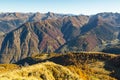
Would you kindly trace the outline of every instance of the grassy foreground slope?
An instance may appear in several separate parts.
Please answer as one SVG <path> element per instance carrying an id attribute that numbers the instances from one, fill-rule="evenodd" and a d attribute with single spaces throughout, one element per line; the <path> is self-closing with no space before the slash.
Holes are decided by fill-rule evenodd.
<path id="1" fill-rule="evenodd" d="M 10 71 L 12 71 L 20 68 L 21 67 L 15 64 L 0 64 L 0 74 Z"/>
<path id="2" fill-rule="evenodd" d="M 34 65 L 21 68 L 13 71 L 9 71 L 0 75 L 0 80 L 84 80 L 81 78 L 76 74 L 75 74 L 65 67 L 64 67 L 60 65 L 55 64 L 55 63 L 50 62 L 47 62 L 43 63 Z"/>
<path id="3" fill-rule="evenodd" d="M 21 67 L 13 65 L 15 66 L 11 68 L 6 68 L 8 69 L 3 71 L 5 72 L 1 72 L 0 75 L 0 80 L 120 80 L 120 75 L 119 77 L 120 71 L 120 67 L 119 69 L 120 63 L 120 56 L 118 55 L 112 54 L 108 54 L 100 52 L 83 52 L 79 53 L 75 53 L 59 54 L 53 54 L 55 53 L 47 54 L 41 54 L 26 58 L 16 63 L 16 64 L 20 65 L 24 65 Z"/>
<path id="4" fill-rule="evenodd" d="M 103 52 L 82 52 L 80 53 L 75 53 L 59 54 L 42 54 L 31 57 L 26 58 L 18 62 L 17 64 L 23 65 L 30 64 L 28 65 L 36 64 L 42 62 L 51 61 L 55 63 L 59 64 L 68 68 L 75 74 L 77 74 L 81 76 L 85 79 L 90 80 L 120 80 L 120 75 L 119 77 L 120 71 L 119 67 L 115 66 L 115 65 L 114 63 L 118 60 L 114 60 L 118 55 L 102 53 Z"/>

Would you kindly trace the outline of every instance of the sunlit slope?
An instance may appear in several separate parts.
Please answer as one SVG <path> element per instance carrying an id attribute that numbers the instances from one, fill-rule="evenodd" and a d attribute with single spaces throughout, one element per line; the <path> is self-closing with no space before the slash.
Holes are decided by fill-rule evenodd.
<path id="1" fill-rule="evenodd" d="M 46 62 L 44 63 L 38 64 L 30 66 L 25 67 L 12 71 L 4 73 L 0 75 L 0 80 L 84 80 L 81 78 L 76 74 L 75 74 L 65 67 L 62 66 L 51 62 Z"/>
<path id="2" fill-rule="evenodd" d="M 115 80 L 120 79 L 119 74 L 120 74 L 120 70 L 119 67 L 116 66 L 112 63 L 115 63 L 115 60 L 118 55 L 112 54 L 108 54 L 100 52 L 88 52 L 74 53 L 70 53 L 70 52 L 66 54 L 52 54 L 54 53 L 48 54 L 42 54 L 26 58 L 18 62 L 17 64 L 22 65 L 30 65 L 39 63 L 49 61 L 51 61 L 55 63 L 59 64 L 68 68 L 75 74 L 80 75 L 78 76 L 82 76 L 82 78 L 89 80 Z M 119 61 L 118 59 L 117 61 Z"/>

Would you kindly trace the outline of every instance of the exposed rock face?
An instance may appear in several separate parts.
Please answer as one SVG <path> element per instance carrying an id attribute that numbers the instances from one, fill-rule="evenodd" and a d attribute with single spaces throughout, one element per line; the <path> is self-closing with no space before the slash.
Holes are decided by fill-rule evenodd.
<path id="1" fill-rule="evenodd" d="M 54 51 L 66 42 L 65 41 L 63 38 L 63 37 L 62 33 L 58 30 L 58 28 L 51 25 L 50 25 L 48 21 L 43 21 L 43 22 L 27 23 L 23 25 L 17 29 L 7 34 L 3 41 L 1 49 L 1 62 L 14 62 L 21 59 L 26 57 L 29 56 L 43 52 L 52 52 Z"/>
<path id="2" fill-rule="evenodd" d="M 73 16 L 67 17 L 66 16 L 63 20 L 63 25 L 61 29 L 61 30 L 64 35 L 64 39 L 65 37 L 66 41 L 69 41 L 80 35 L 81 29 L 84 25 L 88 23 L 89 19 L 89 17 L 87 16 L 82 15 L 80 16 L 75 16 L 71 17 Z"/>
<path id="3" fill-rule="evenodd" d="M 61 47 L 57 50 L 55 51 L 58 52 L 73 52 L 86 51 L 91 51 L 97 46 L 101 43 L 100 42 L 97 38 L 95 34 L 87 34 L 89 35 L 81 36 L 80 36 L 68 42 Z"/>
<path id="4" fill-rule="evenodd" d="M 120 22 L 117 21 L 120 19 L 120 14 L 116 13 L 115 14 L 111 13 L 102 13 L 98 14 L 95 15 L 91 16 L 90 17 L 88 23 L 83 25 L 80 29 L 77 30 L 80 30 L 80 35 L 79 33 L 78 37 L 74 38 L 73 40 L 67 41 L 67 43 L 65 44 L 57 50 L 55 51 L 58 52 L 63 52 L 74 51 L 72 52 L 76 51 L 74 52 L 85 51 L 100 51 L 105 47 L 110 45 L 111 43 L 111 45 L 115 43 L 115 44 L 120 42 L 116 42 L 119 41 L 119 37 L 120 27 L 119 29 Z"/>
<path id="5" fill-rule="evenodd" d="M 34 22 L 50 19 L 56 19 L 64 16 L 65 15 L 61 15 L 48 12 L 49 13 L 43 14 L 38 12 L 36 13 L 1 13 L 0 16 L 0 32 L 5 32 L 3 33 L 9 32 L 14 29 L 18 27 L 27 22 Z"/>
<path id="6" fill-rule="evenodd" d="M 17 13 L 3 13 L 1 14 L 0 15 L 0 31 L 5 33 L 10 31 L 18 27 L 24 23 L 27 22 L 27 18 L 28 19 L 30 15 L 29 14 Z"/>
<path id="7" fill-rule="evenodd" d="M 15 62 L 26 57 L 44 52 L 67 52 L 71 51 L 75 52 L 84 51 L 99 51 L 101 50 L 110 44 L 115 44 L 119 43 L 120 35 L 120 27 L 119 29 L 120 24 L 119 19 L 120 21 L 120 14 L 116 13 L 100 13 L 92 16 L 78 15 L 80 16 L 71 15 L 73 16 L 67 15 L 57 14 L 49 12 L 45 14 L 37 13 L 28 13 L 24 14 L 20 13 L 12 13 L 0 14 L 0 19 L 2 23 L 0 25 L 5 31 L 1 31 L 0 36 L 0 41 L 1 39 L 0 46 L 1 47 L 0 54 L 0 62 L 3 63 L 10 63 Z M 11 24 L 15 23 L 13 27 L 17 29 L 12 30 L 9 25 L 7 26 L 11 29 L 5 28 L 8 30 L 5 30 L 2 24 L 3 24 L 3 21 L 8 21 L 4 23 L 6 24 L 4 25 Z M 10 32 L 6 34 L 3 32 L 7 31 Z M 13 20 L 13 23 L 11 23 L 11 20 Z M 16 23 L 14 22 L 17 20 L 18 20 Z M 17 26 L 22 25 L 19 27 Z"/>

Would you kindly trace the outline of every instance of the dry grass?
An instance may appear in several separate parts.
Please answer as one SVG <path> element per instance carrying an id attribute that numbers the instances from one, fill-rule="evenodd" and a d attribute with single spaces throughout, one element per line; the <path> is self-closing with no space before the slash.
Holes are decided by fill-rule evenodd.
<path id="1" fill-rule="evenodd" d="M 26 67 L 24 67 L 20 69 L 5 73 L 0 75 L 0 80 L 84 80 L 81 78 L 76 74 L 75 74 L 65 67 L 64 67 L 60 65 L 55 64 L 51 62 L 47 62 L 39 64 L 38 64 Z"/>
<path id="2" fill-rule="evenodd" d="M 23 79 L 28 80 L 62 80 L 118 80 L 116 79 L 119 75 L 120 74 L 115 71 L 120 71 L 120 69 L 111 64 L 107 64 L 108 62 L 111 63 L 111 60 L 115 58 L 118 55 L 111 54 L 107 54 L 99 52 L 88 52 L 74 53 L 70 53 L 70 52 L 67 54 L 53 54 L 55 53 L 49 54 L 42 54 L 30 57 L 32 58 L 36 65 L 29 66 L 21 68 L 22 69 L 16 70 L 15 71 L 8 73 L 3 74 L 5 75 L 0 76 L 0 80 L 1 79 L 7 80 L 7 78 L 10 80 L 10 78 L 13 79 L 19 80 Z M 115 70 L 114 74 L 115 76 L 112 75 L 113 73 L 112 69 Z M 55 63 L 47 62 L 45 61 L 51 61 Z M 17 77 L 14 77 L 14 73 L 15 75 Z M 56 65 L 58 64 L 62 64 L 60 65 Z M 53 64 L 56 63 L 58 63 L 57 64 Z M 45 62 L 47 63 L 42 63 Z M 114 77 L 117 76 L 116 78 Z"/>
<path id="3" fill-rule="evenodd" d="M 74 66 L 70 65 L 72 66 L 67 66 L 68 70 L 69 68 L 71 72 L 72 71 L 75 75 L 80 75 L 78 76 L 84 80 L 89 80 L 90 79 L 88 75 L 86 75 L 86 73 L 82 70 L 79 68 L 75 66 Z"/>
<path id="4" fill-rule="evenodd" d="M 48 61 L 52 61 L 58 64 L 60 64 L 64 66 L 65 66 L 70 69 L 73 73 L 78 75 L 85 80 L 117 80 L 114 77 L 110 76 L 112 72 L 113 71 L 108 70 L 105 68 L 106 64 L 106 62 L 116 57 L 118 55 L 111 54 L 107 54 L 100 52 L 89 52 L 73 53 L 69 52 L 68 54 L 60 55 L 52 55 L 52 56 L 48 58 L 48 57 L 43 59 L 43 61 L 48 60 Z M 40 55 L 38 59 L 37 57 L 38 61 L 40 57 L 41 59 Z M 111 65 L 106 65 L 109 66 L 113 66 Z"/>
<path id="5" fill-rule="evenodd" d="M 46 53 L 42 54 L 39 54 L 31 57 L 36 60 L 38 59 L 39 60 L 43 60 L 48 59 L 54 57 L 56 57 L 62 55 L 62 54 L 50 53 L 51 54 Z"/>
<path id="6" fill-rule="evenodd" d="M 117 80 L 117 79 L 111 76 L 110 76 L 112 72 L 111 70 L 107 70 L 105 67 L 105 66 L 109 67 L 114 65 L 106 65 L 106 62 L 110 61 L 112 59 L 118 55 L 111 54 L 107 54 L 99 52 L 82 52 L 81 54 L 79 53 L 70 53 L 69 56 L 70 57 L 69 61 L 73 63 L 72 65 L 74 65 L 70 68 L 75 68 L 74 71 L 79 75 L 80 75 L 82 71 L 82 75 L 84 72 L 83 78 L 87 80 Z"/>
<path id="7" fill-rule="evenodd" d="M 7 72 L 9 72 L 20 68 L 18 65 L 12 64 L 0 64 L 0 74 Z"/>

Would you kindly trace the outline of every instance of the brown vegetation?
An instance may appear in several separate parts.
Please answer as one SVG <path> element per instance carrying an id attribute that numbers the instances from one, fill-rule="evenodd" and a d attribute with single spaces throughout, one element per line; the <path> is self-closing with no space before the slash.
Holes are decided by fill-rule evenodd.
<path id="1" fill-rule="evenodd" d="M 49 54 L 42 54 L 34 56 L 28 59 L 30 59 L 31 60 L 30 63 L 27 61 L 27 58 L 18 62 L 17 64 L 24 65 L 24 63 L 26 63 L 30 65 L 40 63 L 40 62 L 51 61 L 55 63 L 60 64 L 66 67 L 71 70 L 74 74 L 77 74 L 85 80 L 115 80 L 119 79 L 118 76 L 119 78 L 119 68 L 114 66 L 112 63 L 111 65 L 112 61 L 110 61 L 118 56 L 113 54 L 108 54 L 100 52 L 88 52 L 74 53 L 70 53 L 70 52 L 66 54 L 57 54 L 53 53 Z M 115 74 L 118 74 L 118 75 L 115 76 Z M 31 63 L 31 62 L 35 62 L 33 63 Z M 114 71 L 114 75 L 113 73 Z M 111 64 L 108 64 L 109 63 Z"/>
<path id="2" fill-rule="evenodd" d="M 49 54 L 45 54 L 35 55 L 31 57 L 29 57 L 18 62 L 17 64 L 21 65 L 25 65 L 26 67 L 19 68 L 19 67 L 15 65 L 14 66 L 12 65 L 5 68 L 7 69 L 3 69 L 2 73 L 1 78 L 5 79 L 6 77 L 11 76 L 11 80 L 12 78 L 19 79 L 17 78 L 22 79 L 35 79 L 33 80 L 38 79 L 49 80 L 51 77 L 51 80 L 64 80 L 63 77 L 66 78 L 68 78 L 68 80 L 74 80 L 75 78 L 76 77 L 71 77 L 69 76 L 71 75 L 75 76 L 79 79 L 82 80 L 117 80 L 117 79 L 119 80 L 120 78 L 119 79 L 120 70 L 118 66 L 119 64 L 114 65 L 116 64 L 114 63 L 118 63 L 119 59 L 119 57 L 118 55 L 102 53 L 103 52 L 88 52 L 74 53 L 70 53 L 70 52 L 66 54 L 57 54 L 53 53 Z M 45 61 L 51 61 L 55 63 L 47 62 Z M 13 76 L 13 74 L 16 74 L 16 77 Z M 11 70 L 15 70 L 13 71 L 11 73 Z M 56 65 L 58 64 L 62 64 L 60 65 Z M 53 64 L 56 63 L 58 63 L 57 64 Z M 7 65 L 9 65 L 8 63 Z M 63 68 L 64 66 L 64 70 Z M 68 74 L 70 73 L 70 75 Z M 46 63 L 43 63 L 44 62 Z M 17 68 L 19 69 L 16 69 Z M 8 75 L 9 74 L 11 75 Z"/>

